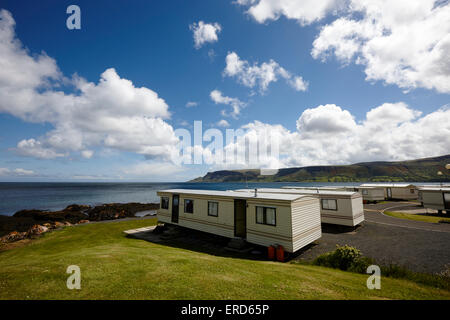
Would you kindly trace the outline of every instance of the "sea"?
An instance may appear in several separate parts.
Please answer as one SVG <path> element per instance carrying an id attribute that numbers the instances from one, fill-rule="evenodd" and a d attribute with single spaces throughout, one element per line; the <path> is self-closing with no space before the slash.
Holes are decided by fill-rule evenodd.
<path id="1" fill-rule="evenodd" d="M 128 203 L 133 202 L 146 203 L 159 202 L 159 197 L 155 194 L 159 190 L 179 188 L 188 189 L 221 190 L 231 190 L 243 188 L 279 188 L 283 186 L 309 186 L 317 187 L 326 185 L 345 186 L 356 186 L 360 184 L 356 182 L 350 183 L 313 183 L 291 182 L 261 183 L 194 183 L 186 182 L 164 183 L 139 183 L 109 182 L 105 183 L 101 182 L 77 183 L 53 182 L 0 182 L 0 215 L 12 215 L 19 210 L 30 209 L 50 210 L 51 211 L 60 210 L 72 204 L 85 204 L 93 206 L 108 203 Z"/>

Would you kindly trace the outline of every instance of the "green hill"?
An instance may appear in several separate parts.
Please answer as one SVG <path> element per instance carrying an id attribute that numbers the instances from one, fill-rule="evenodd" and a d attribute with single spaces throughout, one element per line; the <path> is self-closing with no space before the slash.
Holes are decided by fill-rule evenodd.
<path id="1" fill-rule="evenodd" d="M 366 286 L 367 275 L 341 271 L 317 266 L 254 260 L 222 255 L 214 255 L 181 247 L 152 243 L 125 237 L 122 231 L 155 224 L 157 219 L 148 219 L 105 223 L 95 223 L 66 228 L 45 234 L 40 238 L 12 249 L 0 251 L 0 300 L 7 299 L 450 299 L 450 294 L 448 290 L 436 288 L 404 279 L 382 278 L 382 290 L 368 290 Z M 81 271 L 81 290 L 70 290 L 65 286 L 68 275 L 65 271 L 69 265 L 78 265 Z"/>
<path id="2" fill-rule="evenodd" d="M 204 177 L 199 177 L 190 182 L 297 182 L 361 182 L 368 181 L 379 182 L 383 181 L 388 182 L 416 181 L 425 182 L 450 182 L 450 170 L 445 169 L 445 165 L 450 163 L 450 155 L 436 157 L 404 161 L 389 162 L 385 161 L 375 162 L 366 162 L 347 165 L 331 165 L 288 168 L 281 169 L 274 175 L 260 175 L 259 169 L 243 170 L 224 170 L 212 172 L 208 172 Z M 442 176 L 437 175 L 438 170 L 442 172 Z"/>

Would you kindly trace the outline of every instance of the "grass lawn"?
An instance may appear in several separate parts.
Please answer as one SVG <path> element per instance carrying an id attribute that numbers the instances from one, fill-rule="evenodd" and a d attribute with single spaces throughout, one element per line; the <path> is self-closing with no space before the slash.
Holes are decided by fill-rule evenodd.
<path id="1" fill-rule="evenodd" d="M 42 237 L 23 246 L 0 252 L 0 299 L 387 299 L 450 299 L 450 292 L 419 284 L 406 280 L 381 278 L 381 290 L 368 290 L 366 286 L 367 275 L 352 273 L 316 266 L 250 260 L 218 256 L 127 238 L 122 234 L 123 230 L 141 227 L 156 223 L 156 220 L 134 220 L 119 222 L 83 225 L 75 227 L 69 227 L 46 234 Z M 66 285 L 66 267 L 74 264 L 81 268 L 81 290 L 67 290 Z"/>
<path id="2" fill-rule="evenodd" d="M 412 220 L 419 221 L 434 223 L 438 223 L 439 221 L 444 220 L 450 222 L 450 218 L 446 217 L 442 217 L 430 215 L 425 215 L 411 214 L 399 212 L 385 211 L 384 214 L 394 217 L 399 218 Z"/>

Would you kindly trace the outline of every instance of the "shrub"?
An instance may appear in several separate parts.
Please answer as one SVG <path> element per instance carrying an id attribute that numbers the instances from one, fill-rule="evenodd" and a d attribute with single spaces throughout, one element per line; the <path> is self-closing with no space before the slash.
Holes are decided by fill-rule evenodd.
<path id="1" fill-rule="evenodd" d="M 370 258 L 366 257 L 360 257 L 349 267 L 348 271 L 358 273 L 366 273 L 368 267 L 371 265 L 375 264 L 374 260 Z"/>
<path id="2" fill-rule="evenodd" d="M 369 265 L 372 264 L 372 260 L 370 258 L 362 257 L 361 251 L 353 247 L 347 245 L 341 246 L 337 245 L 336 250 L 332 252 L 326 253 L 316 258 L 312 263 L 316 265 L 340 269 L 345 271 L 349 271 L 361 273 L 364 273 Z"/>
<path id="3" fill-rule="evenodd" d="M 361 251 L 348 245 L 342 246 L 337 245 L 336 250 L 318 256 L 313 262 L 314 265 L 328 267 L 352 272 L 365 274 L 369 265 L 377 264 L 373 259 L 362 256 Z M 405 267 L 394 264 L 387 265 L 380 265 L 381 273 L 382 276 L 386 277 L 402 279 L 407 279 L 419 283 L 442 289 L 450 290 L 450 265 L 447 265 L 445 271 L 439 274 L 433 274 L 414 272 Z"/>

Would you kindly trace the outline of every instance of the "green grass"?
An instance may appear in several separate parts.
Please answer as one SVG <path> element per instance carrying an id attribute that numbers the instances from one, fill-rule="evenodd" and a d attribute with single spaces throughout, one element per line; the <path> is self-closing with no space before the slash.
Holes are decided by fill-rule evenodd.
<path id="1" fill-rule="evenodd" d="M 380 290 L 368 290 L 366 286 L 367 275 L 353 273 L 316 266 L 253 260 L 225 257 L 127 238 L 122 234 L 123 230 L 141 227 L 156 223 L 156 220 L 134 220 L 101 224 L 91 224 L 67 228 L 49 233 L 25 246 L 0 252 L 0 299 L 450 299 L 450 292 L 406 280 L 382 278 Z M 81 290 L 67 290 L 66 285 L 67 276 L 66 268 L 73 263 L 81 268 Z"/>
<path id="2" fill-rule="evenodd" d="M 442 220 L 450 222 L 450 218 L 431 215 L 425 215 L 411 214 L 399 212 L 385 211 L 384 214 L 394 217 L 399 218 L 418 221 L 433 223 L 437 223 Z"/>

